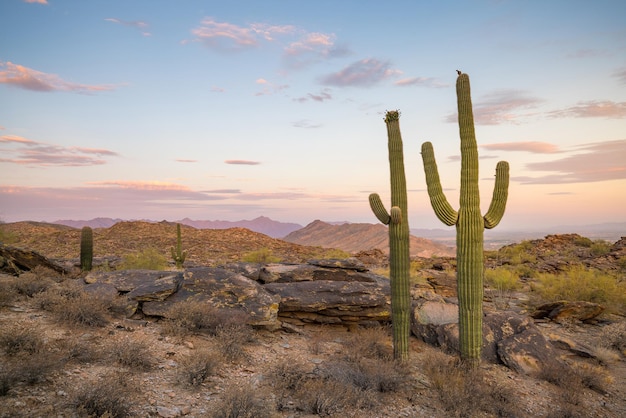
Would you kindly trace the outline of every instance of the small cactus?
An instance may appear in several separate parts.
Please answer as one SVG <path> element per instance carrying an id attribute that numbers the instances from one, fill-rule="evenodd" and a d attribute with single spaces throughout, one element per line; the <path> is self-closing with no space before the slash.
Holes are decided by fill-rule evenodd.
<path id="1" fill-rule="evenodd" d="M 80 252 L 80 265 L 82 271 L 91 271 L 93 262 L 93 230 L 88 226 L 84 226 L 81 231 Z"/>
<path id="2" fill-rule="evenodd" d="M 410 284 L 409 280 L 410 272 L 409 229 L 407 211 L 407 199 L 406 182 L 403 158 L 403 147 L 399 124 L 399 110 L 386 112 L 385 122 L 387 126 L 390 169 L 391 191 L 391 208 L 389 214 L 385 208 L 378 194 L 372 193 L 369 197 L 370 206 L 374 214 L 383 224 L 388 225 L 389 232 L 391 299 L 394 358 L 398 360 L 406 360 L 409 354 L 410 316 L 411 307 L 410 298 Z"/>
<path id="3" fill-rule="evenodd" d="M 176 268 L 181 269 L 185 260 L 187 252 L 182 250 L 181 227 L 179 223 L 177 225 L 177 243 L 176 247 L 171 246 L 171 251 L 172 257 L 176 265 Z"/>
<path id="4" fill-rule="evenodd" d="M 478 154 L 474 126 L 469 79 L 469 75 L 459 72 L 456 84 L 461 151 L 461 169 L 460 206 L 458 212 L 454 210 L 443 193 L 431 142 L 425 142 L 422 146 L 422 156 L 428 191 L 434 212 L 443 223 L 449 226 L 456 225 L 457 267 L 457 279 L 459 306 L 459 341 L 461 358 L 472 366 L 479 366 L 482 344 L 482 320 L 483 278 L 484 271 L 483 250 L 484 229 L 494 228 L 503 217 L 508 196 L 509 166 L 506 161 L 501 161 L 497 164 L 495 182 L 492 201 L 486 214 L 481 216 L 478 182 Z"/>

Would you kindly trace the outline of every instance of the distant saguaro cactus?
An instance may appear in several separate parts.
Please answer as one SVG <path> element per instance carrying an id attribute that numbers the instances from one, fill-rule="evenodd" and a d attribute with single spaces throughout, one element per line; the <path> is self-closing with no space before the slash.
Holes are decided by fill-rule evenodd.
<path id="1" fill-rule="evenodd" d="M 385 208 L 378 194 L 372 193 L 369 197 L 370 206 L 377 219 L 389 227 L 390 263 L 391 299 L 394 359 L 405 360 L 409 355 L 410 316 L 411 305 L 410 300 L 409 272 L 410 270 L 409 229 L 407 211 L 407 201 L 406 182 L 403 158 L 403 147 L 399 123 L 400 112 L 396 110 L 386 112 L 385 122 L 387 126 L 390 169 L 391 191 L 391 208 L 389 214 Z"/>
<path id="2" fill-rule="evenodd" d="M 461 358 L 475 368 L 480 362 L 482 343 L 482 310 L 484 266 L 483 261 L 483 236 L 485 228 L 490 229 L 495 227 L 503 217 L 508 196 L 509 166 L 505 160 L 497 163 L 495 183 L 492 200 L 486 214 L 482 216 L 480 210 L 478 156 L 468 75 L 460 72 L 456 84 L 461 152 L 461 169 L 460 206 L 458 212 L 451 207 L 443 193 L 431 142 L 425 142 L 422 146 L 422 157 L 430 201 L 436 215 L 443 223 L 449 226 L 456 225 L 457 267 L 457 278 L 459 305 L 459 338 Z"/>
<path id="3" fill-rule="evenodd" d="M 181 227 L 179 223 L 177 225 L 177 243 L 176 247 L 172 246 L 171 251 L 172 257 L 175 262 L 177 268 L 182 268 L 186 257 L 186 251 L 182 251 Z"/>
<path id="4" fill-rule="evenodd" d="M 81 231 L 80 252 L 80 263 L 82 271 L 91 271 L 93 262 L 93 230 L 88 226 L 84 226 Z"/>

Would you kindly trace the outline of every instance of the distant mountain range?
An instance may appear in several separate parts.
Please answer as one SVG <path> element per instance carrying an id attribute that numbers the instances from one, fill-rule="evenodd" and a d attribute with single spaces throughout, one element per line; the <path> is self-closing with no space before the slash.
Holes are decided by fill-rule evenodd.
<path id="1" fill-rule="evenodd" d="M 297 244 L 309 246 L 319 246 L 327 248 L 336 248 L 352 253 L 365 250 L 379 249 L 386 253 L 389 253 L 389 237 L 388 228 L 381 224 L 357 223 L 349 223 L 333 224 L 317 220 L 304 227 L 285 236 L 282 240 Z M 422 238 L 410 235 L 410 255 L 423 257 L 440 256 L 455 256 L 455 250 L 451 247 Z"/>
<path id="2" fill-rule="evenodd" d="M 193 227 L 197 229 L 226 229 L 238 227 L 246 228 L 252 231 L 264 234 L 273 238 L 281 238 L 296 230 L 300 229 L 304 226 L 294 223 L 287 223 L 276 221 L 264 216 L 260 216 L 252 220 L 230 221 L 212 220 L 193 220 L 186 218 L 172 222 Z M 122 219 L 100 218 L 79 221 L 71 220 L 58 220 L 52 223 L 78 228 L 86 226 L 93 228 L 108 228 L 123 220 Z"/>
<path id="3" fill-rule="evenodd" d="M 526 240 L 542 238 L 551 234 L 565 234 L 574 233 L 593 239 L 599 239 L 615 242 L 626 235 L 626 222 L 608 223 L 585 225 L 564 225 L 541 229 L 532 228 L 511 230 L 494 229 L 485 231 L 485 249 L 496 249 L 504 245 Z M 297 231 L 306 228 L 299 224 L 276 221 L 264 216 L 249 220 L 234 221 L 208 220 L 192 220 L 187 218 L 177 221 L 173 221 L 199 229 L 225 229 L 241 227 L 276 238 L 284 238 Z M 339 222 L 329 222 L 315 221 L 307 226 L 308 230 L 302 233 L 301 236 L 312 235 L 314 227 L 326 230 L 319 234 L 319 243 L 305 244 L 310 245 L 328 246 L 345 249 L 339 246 L 325 243 L 323 234 L 340 234 L 336 239 L 346 248 L 354 248 L 350 241 L 359 242 L 369 242 L 371 233 L 374 237 L 387 229 L 384 225 L 378 224 Z M 456 228 L 411 229 L 411 233 L 415 238 L 419 237 L 441 244 L 445 247 L 455 247 Z M 124 220 L 108 218 L 95 218 L 90 220 L 59 220 L 52 223 L 77 228 L 88 226 L 95 228 L 108 228 Z M 326 227 L 322 228 L 320 223 L 338 228 L 331 230 Z M 294 240 L 305 239 L 296 235 L 289 238 Z M 329 242 L 336 238 L 328 237 Z M 418 248 L 416 244 L 411 244 Z"/>

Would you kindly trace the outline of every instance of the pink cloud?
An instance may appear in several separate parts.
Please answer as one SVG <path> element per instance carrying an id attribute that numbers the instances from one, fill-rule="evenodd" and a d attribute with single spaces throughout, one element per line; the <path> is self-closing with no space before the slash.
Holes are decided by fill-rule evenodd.
<path id="1" fill-rule="evenodd" d="M 549 116 L 554 118 L 567 117 L 585 118 L 586 117 L 600 117 L 616 119 L 620 119 L 626 117 L 626 102 L 600 101 L 583 101 L 585 102 L 580 102 L 575 106 L 560 110 L 554 111 L 549 113 Z"/>
<path id="2" fill-rule="evenodd" d="M 257 47 L 262 39 L 269 42 L 274 41 L 274 36 L 288 34 L 294 32 L 295 28 L 289 25 L 283 26 L 279 26 L 255 23 L 245 27 L 226 22 L 219 22 L 210 17 L 203 19 L 200 26 L 191 31 L 195 38 L 191 41 L 200 42 L 208 47 L 220 50 L 233 51 L 242 50 Z"/>
<path id="3" fill-rule="evenodd" d="M 543 100 L 529 96 L 524 92 L 512 90 L 501 90 L 486 95 L 473 104 L 474 120 L 477 125 L 495 125 L 505 123 L 519 123 L 520 118 L 535 114 L 526 111 L 534 108 Z M 458 123 L 458 116 L 456 112 L 445 117 L 447 122 L 454 123 Z"/>
<path id="4" fill-rule="evenodd" d="M 532 141 L 528 141 L 524 142 L 498 143 L 481 145 L 481 147 L 489 150 L 504 151 L 522 151 L 526 152 L 546 154 L 547 153 L 556 153 L 560 152 L 558 147 L 556 145 L 544 142 Z"/>
<path id="5" fill-rule="evenodd" d="M 298 40 L 291 43 L 284 49 L 284 61 L 287 67 L 294 69 L 300 69 L 330 58 L 342 57 L 350 54 L 350 51 L 345 47 L 339 47 L 335 45 L 335 34 L 313 33 L 307 33 Z"/>
<path id="6" fill-rule="evenodd" d="M 90 93 L 100 91 L 114 90 L 114 87 L 110 85 L 90 85 L 74 83 L 65 81 L 58 76 L 53 74 L 49 74 L 34 70 L 27 67 L 9 62 L 0 62 L 0 83 L 8 84 L 17 87 L 29 90 L 44 92 L 55 91 L 68 91 L 82 93 Z"/>
<path id="7" fill-rule="evenodd" d="M 318 93 L 319 94 L 308 93 L 307 96 L 293 99 L 294 101 L 301 102 L 306 102 L 310 100 L 316 101 L 319 102 L 323 102 L 327 100 L 332 100 L 331 90 L 327 88 Z"/>
<path id="8" fill-rule="evenodd" d="M 622 69 L 618 70 L 614 73 L 613 74 L 614 77 L 618 78 L 618 79 L 621 83 L 626 84 L 626 69 Z"/>
<path id="9" fill-rule="evenodd" d="M 3 158 L 0 158 L 0 163 L 9 163 L 30 166 L 86 166 L 106 164 L 106 160 L 101 157 L 106 156 L 118 156 L 118 154 L 110 150 L 93 148 L 77 147 L 67 147 L 39 142 L 18 136 L 10 135 L 0 136 L 0 143 L 4 143 L 10 146 L 18 146 L 15 148 L 7 148 L 3 149 Z"/>
<path id="10" fill-rule="evenodd" d="M 195 163 L 199 161 L 195 159 L 194 159 L 176 159 L 175 161 L 183 163 Z"/>
<path id="11" fill-rule="evenodd" d="M 537 177 L 518 177 L 511 179 L 526 184 L 551 184 L 596 182 L 612 180 L 626 179 L 626 140 L 616 140 L 582 145 L 576 150 L 576 154 L 557 160 L 532 163 L 527 164 L 526 169 L 543 172 L 552 172 L 553 174 Z"/>
<path id="12" fill-rule="evenodd" d="M 331 85 L 342 87 L 347 86 L 352 86 L 369 87 L 391 77 L 398 75 L 401 71 L 391 69 L 389 62 L 384 62 L 372 58 L 361 60 L 353 63 L 338 72 L 327 75 L 321 79 L 322 84 Z"/>
<path id="13" fill-rule="evenodd" d="M 440 82 L 433 78 L 429 77 L 412 77 L 410 78 L 404 78 L 396 81 L 394 84 L 401 87 L 410 86 L 435 87 L 436 88 L 448 87 L 449 85 Z"/>
<path id="14" fill-rule="evenodd" d="M 48 4 L 47 0 L 22 0 L 26 3 L 31 3 L 42 4 L 47 5 Z"/>
<path id="15" fill-rule="evenodd" d="M 233 159 L 235 160 L 227 160 L 223 161 L 227 164 L 234 165 L 257 165 L 261 164 L 261 163 L 257 161 L 245 160 Z"/>

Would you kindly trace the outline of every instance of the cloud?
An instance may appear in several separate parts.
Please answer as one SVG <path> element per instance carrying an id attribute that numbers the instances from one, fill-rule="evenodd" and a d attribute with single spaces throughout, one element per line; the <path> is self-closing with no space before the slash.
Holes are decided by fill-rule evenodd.
<path id="1" fill-rule="evenodd" d="M 440 88 L 445 87 L 449 87 L 449 84 L 442 83 L 438 81 L 434 78 L 428 77 L 411 77 L 409 78 L 405 78 L 395 81 L 394 85 L 402 87 L 411 86 L 429 87 Z"/>
<path id="2" fill-rule="evenodd" d="M 199 161 L 195 159 L 184 159 L 178 158 L 180 159 L 176 159 L 175 161 L 183 163 L 195 163 Z"/>
<path id="3" fill-rule="evenodd" d="M 319 102 L 323 102 L 327 100 L 332 100 L 331 90 L 327 88 L 319 92 L 318 94 L 308 93 L 306 96 L 298 98 L 293 99 L 294 101 L 301 102 L 306 102 L 310 100 L 316 101 Z"/>
<path id="4" fill-rule="evenodd" d="M 626 84 L 626 68 L 622 68 L 624 69 L 617 70 L 614 74 L 613 72 L 613 77 L 616 77 L 622 84 Z"/>
<path id="5" fill-rule="evenodd" d="M 39 142 L 18 136 L 12 135 L 5 135 L 0 137 L 0 142 L 14 148 L 5 148 L 2 150 L 3 158 L 0 158 L 0 163 L 10 163 L 29 166 L 89 166 L 106 164 L 106 160 L 102 157 L 118 156 L 118 153 L 105 149 L 78 147 L 67 147 Z"/>
<path id="6" fill-rule="evenodd" d="M 245 160 L 234 159 L 232 160 L 227 160 L 223 161 L 227 164 L 234 165 L 257 165 L 261 164 L 261 163 L 257 161 Z"/>
<path id="7" fill-rule="evenodd" d="M 600 117 L 617 119 L 626 118 L 626 102 L 600 101 L 583 101 L 574 106 L 565 109 L 553 111 L 549 113 L 549 116 L 554 118 L 569 117 L 581 118 L 588 117 Z"/>
<path id="8" fill-rule="evenodd" d="M 321 80 L 322 84 L 341 87 L 350 86 L 369 87 L 391 77 L 398 75 L 401 72 L 390 68 L 390 63 L 370 58 L 354 62 L 340 71 L 323 77 Z"/>
<path id="9" fill-rule="evenodd" d="M 537 177 L 516 177 L 511 179 L 525 184 L 553 184 L 598 182 L 612 180 L 626 179 L 626 139 L 596 143 L 585 144 L 574 150 L 575 154 L 558 160 L 530 163 L 525 166 L 529 170 L 555 173 Z"/>
<path id="10" fill-rule="evenodd" d="M 284 52 L 283 59 L 287 67 L 293 69 L 300 69 L 330 58 L 334 58 L 346 56 L 352 52 L 345 46 L 337 47 L 335 44 L 335 35 L 315 32 L 304 34 L 299 40 L 292 42 L 284 48 Z"/>
<path id="11" fill-rule="evenodd" d="M 276 84 L 272 83 L 265 79 L 260 78 L 255 81 L 256 84 L 263 86 L 263 89 L 255 94 L 255 96 L 273 95 L 274 94 L 280 92 L 289 88 L 290 86 L 286 84 Z"/>
<path id="12" fill-rule="evenodd" d="M 204 18 L 198 28 L 192 29 L 192 34 L 196 37 L 190 41 L 199 42 L 212 49 L 224 51 L 239 51 L 254 48 L 259 46 L 261 41 L 266 41 L 270 42 L 274 41 L 276 36 L 289 34 L 295 31 L 295 27 L 288 25 L 282 26 L 270 25 L 259 23 L 254 23 L 248 26 L 240 26 L 226 22 L 219 22 L 211 17 Z"/>
<path id="13" fill-rule="evenodd" d="M 313 129 L 318 128 L 322 126 L 323 125 L 319 123 L 315 123 L 309 120 L 304 119 L 292 123 L 292 127 L 293 126 L 297 128 Z"/>
<path id="14" fill-rule="evenodd" d="M 528 141 L 524 142 L 498 143 L 481 145 L 481 147 L 489 150 L 504 151 L 521 151 L 525 152 L 546 154 L 547 153 L 556 153 L 560 152 L 558 147 L 556 145 L 544 142 L 532 141 Z"/>
<path id="15" fill-rule="evenodd" d="M 57 91 L 67 91 L 81 93 L 91 93 L 101 91 L 115 90 L 113 85 L 90 85 L 68 82 L 53 74 L 48 74 L 31 69 L 27 67 L 9 62 L 0 62 L 0 83 L 8 84 L 16 87 L 34 91 L 44 92 Z"/>
<path id="16" fill-rule="evenodd" d="M 215 86 L 213 86 L 210 91 L 212 92 L 221 93 L 225 92 L 226 90 L 223 88 Z"/>
<path id="17" fill-rule="evenodd" d="M 529 96 L 525 92 L 513 90 L 501 90 L 485 95 L 482 99 L 472 104 L 475 124 L 480 125 L 495 125 L 505 123 L 518 123 L 521 117 L 529 116 L 529 113 L 520 113 L 522 110 L 535 108 L 543 100 Z M 458 122 L 458 116 L 456 112 L 446 117 L 446 121 L 452 123 Z"/>
<path id="18" fill-rule="evenodd" d="M 214 194 L 240 194 L 242 190 L 238 189 L 216 189 L 212 190 L 208 190 L 202 191 L 203 193 Z"/>
<path id="19" fill-rule="evenodd" d="M 114 18 L 106 18 L 103 20 L 110 22 L 137 29 L 145 36 L 151 36 L 151 33 L 146 30 L 149 26 L 146 22 L 140 21 L 125 21 L 120 19 Z"/>
<path id="20" fill-rule="evenodd" d="M 31 3 L 42 4 L 47 5 L 48 4 L 47 0 L 22 0 L 26 3 Z"/>

